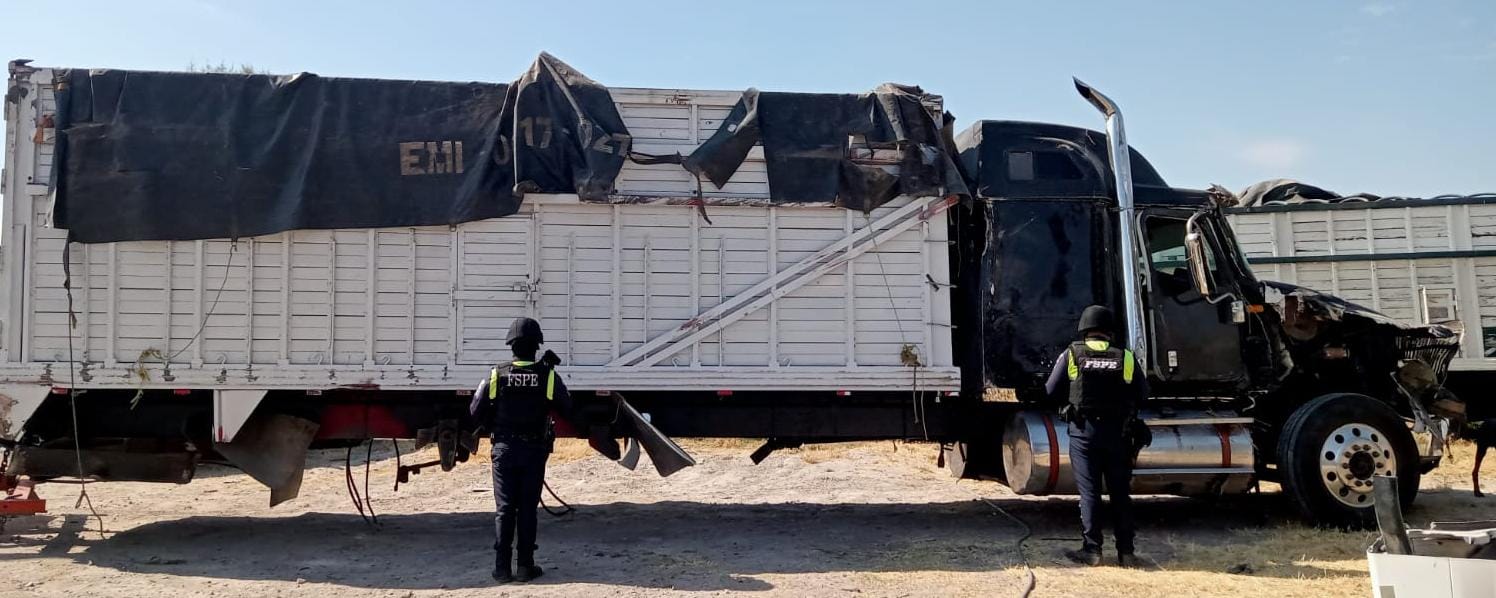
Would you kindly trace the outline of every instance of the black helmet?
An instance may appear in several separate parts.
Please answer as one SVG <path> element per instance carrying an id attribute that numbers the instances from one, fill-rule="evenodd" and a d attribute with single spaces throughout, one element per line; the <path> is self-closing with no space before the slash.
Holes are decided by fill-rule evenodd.
<path id="1" fill-rule="evenodd" d="M 531 318 L 526 317 L 522 317 L 514 320 L 510 326 L 506 339 L 506 345 L 513 345 L 517 340 L 524 339 L 530 339 L 539 344 L 544 342 L 543 333 L 539 322 Z"/>
<path id="2" fill-rule="evenodd" d="M 1107 307 L 1098 305 L 1091 305 L 1084 310 L 1079 320 L 1078 332 L 1084 333 L 1092 331 L 1097 331 L 1110 333 L 1113 329 L 1114 321 L 1113 312 Z"/>

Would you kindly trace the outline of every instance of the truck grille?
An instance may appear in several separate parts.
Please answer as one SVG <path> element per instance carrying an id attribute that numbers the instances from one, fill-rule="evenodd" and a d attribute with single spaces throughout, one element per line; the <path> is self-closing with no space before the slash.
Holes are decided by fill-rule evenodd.
<path id="1" fill-rule="evenodd" d="M 1451 362 L 1458 352 L 1461 342 L 1461 335 L 1442 327 L 1431 327 L 1415 332 L 1411 331 L 1398 337 L 1397 343 L 1404 360 L 1418 360 L 1433 368 L 1437 379 L 1442 382 L 1447 374 Z"/>

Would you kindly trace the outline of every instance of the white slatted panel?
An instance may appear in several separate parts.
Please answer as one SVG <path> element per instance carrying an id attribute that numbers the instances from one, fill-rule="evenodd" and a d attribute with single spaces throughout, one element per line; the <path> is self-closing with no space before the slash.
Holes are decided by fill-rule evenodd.
<path id="1" fill-rule="evenodd" d="M 1370 209 L 1365 212 L 1372 222 L 1374 244 L 1371 252 L 1404 252 L 1410 249 L 1409 234 L 1410 230 L 1407 211 L 1402 209 Z"/>
<path id="2" fill-rule="evenodd" d="M 1291 245 L 1293 256 L 1326 255 L 1330 253 L 1328 218 L 1297 219 L 1298 213 L 1290 213 L 1288 229 L 1291 233 Z"/>
<path id="3" fill-rule="evenodd" d="M 710 225 L 688 206 L 582 204 L 573 197 L 535 195 L 512 217 L 445 227 L 290 232 L 237 241 L 126 242 L 73 248 L 74 357 L 117 372 L 141 362 L 161 384 L 165 358 L 177 375 L 221 371 L 240 387 L 259 376 L 288 381 L 320 367 L 319 381 L 347 374 L 355 384 L 364 368 L 404 367 L 415 378 L 445 378 L 448 367 L 488 363 L 507 355 L 502 338 L 514 316 L 533 315 L 541 320 L 549 343 L 573 367 L 599 366 L 734 296 L 909 201 L 905 198 L 868 216 L 826 207 L 709 207 Z M 650 369 L 669 372 L 681 366 L 770 368 L 890 366 L 867 379 L 898 378 L 902 345 L 913 344 L 926 364 L 952 375 L 947 289 L 930 290 L 925 277 L 947 281 L 944 218 L 923 229 L 918 225 Z M 637 150 L 652 153 L 688 152 L 714 132 L 740 94 L 630 89 L 614 91 Z M 65 361 L 69 334 L 67 296 L 62 289 L 64 232 L 33 225 L 25 360 Z M 629 163 L 618 181 L 623 195 L 684 196 L 694 194 L 697 183 L 677 165 L 643 166 Z M 769 196 L 762 152 L 756 148 L 726 187 L 704 186 L 706 195 L 757 198 Z M 27 165 L 33 177 L 50 170 L 51 143 L 31 144 L 29 131 L 16 131 L 18 146 L 37 159 Z M 46 201 L 31 202 L 31 224 L 47 221 Z"/>
<path id="4" fill-rule="evenodd" d="M 1263 213 L 1234 213 L 1229 218 L 1248 257 L 1356 256 L 1496 249 L 1496 205 L 1455 206 L 1436 204 L 1356 209 L 1311 209 Z M 1484 328 L 1496 329 L 1496 258 L 1434 258 L 1361 259 L 1283 264 L 1258 264 L 1253 267 L 1260 278 L 1295 283 L 1331 293 L 1378 310 L 1400 320 L 1418 323 L 1425 319 L 1425 302 L 1457 308 L 1456 315 L 1475 338 L 1465 344 L 1465 357 L 1478 357 L 1484 345 L 1496 347 L 1496 343 L 1482 341 Z"/>
<path id="5" fill-rule="evenodd" d="M 613 94 L 625 123 L 633 137 L 634 150 L 650 154 L 687 154 L 715 132 L 741 95 L 734 92 L 689 92 L 664 90 L 614 89 Z M 617 180 L 616 187 L 620 195 L 661 196 L 693 196 L 697 189 L 696 179 L 676 164 L 644 165 L 627 162 Z M 761 148 L 755 148 L 727 183 L 720 188 L 708 181 L 701 182 L 701 191 L 708 197 L 764 198 L 769 196 L 767 176 Z"/>
<path id="6" fill-rule="evenodd" d="M 1468 207 L 1472 246 L 1477 249 L 1496 249 L 1496 205 L 1473 205 Z"/>
<path id="7" fill-rule="evenodd" d="M 769 208 L 709 207 L 712 224 L 694 223 L 695 209 L 677 206 L 626 206 L 618 210 L 622 224 L 621 246 L 612 246 L 612 206 L 585 204 L 546 204 L 541 211 L 541 263 L 540 308 L 549 343 L 571 364 L 602 365 L 612 359 L 612 265 L 615 253 L 619 256 L 621 351 L 627 352 L 686 323 L 692 316 L 750 288 L 776 272 L 846 237 L 844 211 L 809 208 L 774 208 L 774 251 L 770 251 Z M 949 365 L 949 351 L 929 347 L 923 305 L 926 272 L 918 229 L 906 232 L 856 260 L 852 323 L 847 322 L 845 267 L 826 275 L 782 297 L 774 307 L 757 311 L 665 361 L 669 365 L 689 365 L 694 358 L 706 366 L 766 366 L 775 361 L 788 366 L 845 365 L 847 328 L 852 325 L 858 365 L 898 365 L 900 349 L 906 343 L 918 346 L 924 355 L 937 355 Z M 943 252 L 944 227 L 939 228 L 938 249 Z M 891 210 L 892 206 L 873 212 L 874 219 Z M 691 253 L 693 229 L 699 250 Z"/>
<path id="8" fill-rule="evenodd" d="M 1478 289 L 1478 315 L 1474 322 L 1478 327 L 1472 327 L 1472 334 L 1477 329 L 1485 341 L 1485 357 L 1491 357 L 1496 356 L 1492 354 L 1496 349 L 1496 338 L 1485 338 L 1487 329 L 1496 330 L 1496 257 L 1473 258 L 1476 282 Z"/>
<path id="9" fill-rule="evenodd" d="M 1231 216 L 1230 220 L 1232 225 L 1233 231 L 1244 253 L 1250 257 L 1269 256 L 1275 255 L 1274 214 L 1255 214 L 1245 213 Z"/>

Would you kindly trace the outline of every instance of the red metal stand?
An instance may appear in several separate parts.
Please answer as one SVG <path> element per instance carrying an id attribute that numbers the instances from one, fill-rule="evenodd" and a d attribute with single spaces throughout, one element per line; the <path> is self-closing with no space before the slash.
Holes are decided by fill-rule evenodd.
<path id="1" fill-rule="evenodd" d="M 5 497 L 0 500 L 0 516 L 34 515 L 46 512 L 46 501 L 38 497 L 34 488 L 35 482 L 28 478 L 20 478 L 9 476 L 0 476 L 0 491 L 5 492 Z"/>

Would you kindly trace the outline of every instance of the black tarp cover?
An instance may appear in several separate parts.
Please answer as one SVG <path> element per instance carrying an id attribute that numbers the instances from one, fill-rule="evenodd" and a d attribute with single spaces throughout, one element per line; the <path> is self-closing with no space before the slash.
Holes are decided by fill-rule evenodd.
<path id="1" fill-rule="evenodd" d="M 53 174 L 54 223 L 77 242 L 235 238 L 299 229 L 453 224 L 515 213 L 525 192 L 576 193 L 586 199 L 602 199 L 610 193 L 631 141 L 608 90 L 544 53 L 515 84 L 422 82 L 329 78 L 308 74 L 290 76 L 69 70 L 58 75 L 57 156 Z"/>
<path id="2" fill-rule="evenodd" d="M 771 197 L 776 202 L 832 202 L 850 209 L 870 210 L 898 195 L 969 195 L 944 121 L 937 122 L 922 102 L 927 96 L 917 87 L 886 84 L 867 94 L 822 94 L 746 91 L 716 132 L 683 161 L 686 169 L 720 187 L 733 175 L 756 144 L 763 144 Z M 857 163 L 847 157 L 851 136 L 861 136 L 870 148 L 893 147 L 903 151 L 898 176 L 876 166 Z"/>

